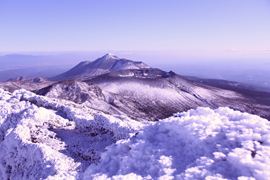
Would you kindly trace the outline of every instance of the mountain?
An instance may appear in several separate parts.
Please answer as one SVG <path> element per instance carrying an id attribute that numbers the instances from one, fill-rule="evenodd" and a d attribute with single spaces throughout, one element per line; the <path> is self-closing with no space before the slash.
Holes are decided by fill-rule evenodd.
<path id="1" fill-rule="evenodd" d="M 231 86 L 231 82 L 222 81 L 223 86 L 219 87 L 218 81 L 211 84 L 179 75 L 173 72 L 166 72 L 159 69 L 150 68 L 144 69 L 130 69 L 115 71 L 90 78 L 86 78 L 82 81 L 78 80 L 70 80 L 60 81 L 39 90 L 35 91 L 37 94 L 46 96 L 52 98 L 63 99 L 86 105 L 91 108 L 110 114 L 124 115 L 137 120 L 155 120 L 169 117 L 175 113 L 184 111 L 201 106 L 215 108 L 222 106 L 230 107 L 234 109 L 259 115 L 268 118 L 270 117 L 270 100 L 265 97 L 270 97 L 270 93 L 259 92 L 255 90 L 247 89 L 239 83 L 236 89 Z"/>
<path id="2" fill-rule="evenodd" d="M 83 79 L 96 76 L 110 72 L 119 71 L 117 70 L 134 69 L 149 68 L 149 66 L 142 62 L 138 61 L 134 61 L 123 58 L 120 58 L 114 55 L 110 54 L 106 54 L 92 62 L 90 61 L 84 61 L 80 63 L 68 71 L 52 78 L 50 79 L 55 80 L 60 80 L 79 79 Z"/>
<path id="3" fill-rule="evenodd" d="M 266 118 L 270 119 L 270 93 L 266 92 L 261 92 L 254 89 L 246 89 L 246 86 L 240 84 L 235 88 L 231 87 L 231 82 L 223 82 L 223 86 L 219 86 L 218 81 L 214 83 L 210 84 L 203 82 L 193 81 L 186 77 L 177 74 L 171 71 L 170 72 L 166 72 L 159 69 L 150 68 L 148 69 L 137 69 L 123 70 L 109 73 L 85 80 L 86 84 L 98 86 L 102 91 L 105 97 L 110 100 L 110 104 L 125 112 L 133 118 L 139 118 L 140 115 L 133 117 L 133 115 L 140 114 L 146 115 L 144 118 L 155 120 L 165 118 L 172 115 L 177 112 L 180 112 L 199 107 L 209 107 L 214 108 L 226 106 L 241 111 L 259 115 Z"/>
<path id="4" fill-rule="evenodd" d="M 82 62 L 67 72 L 56 77 L 61 81 L 44 80 L 36 81 L 33 79 L 20 79 L 8 81 L 4 83 L 0 83 L 0 87 L 4 89 L 12 92 L 17 89 L 23 88 L 34 92 L 40 95 L 58 99 L 62 99 L 79 104 L 83 104 L 88 107 L 108 114 L 113 114 L 121 116 L 125 116 L 142 121 L 146 119 L 154 121 L 158 119 L 167 118 L 175 113 L 184 111 L 201 106 L 215 108 L 222 106 L 229 107 L 243 112 L 247 112 L 261 116 L 261 117 L 270 118 L 270 93 L 259 91 L 253 87 L 244 85 L 240 83 L 220 80 L 212 80 L 189 77 L 179 75 L 171 71 L 169 72 L 147 66 L 144 62 L 133 61 L 118 57 L 111 54 L 107 54 L 102 57 L 92 62 Z"/>

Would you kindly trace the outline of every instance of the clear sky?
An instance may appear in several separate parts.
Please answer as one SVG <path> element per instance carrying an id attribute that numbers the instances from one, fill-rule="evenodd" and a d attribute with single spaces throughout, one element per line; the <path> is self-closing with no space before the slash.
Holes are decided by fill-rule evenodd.
<path id="1" fill-rule="evenodd" d="M 185 56 L 192 56 L 196 55 L 201 56 L 251 56 L 270 57 L 270 0 L 132 0 L 29 0 L 0 0 L 0 52 L 41 51 L 141 51 L 151 51 L 181 54 Z"/>

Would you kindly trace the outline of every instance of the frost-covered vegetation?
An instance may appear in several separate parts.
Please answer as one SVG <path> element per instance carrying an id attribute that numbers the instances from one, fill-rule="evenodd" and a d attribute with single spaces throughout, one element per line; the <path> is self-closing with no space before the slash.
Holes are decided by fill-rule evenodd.
<path id="1" fill-rule="evenodd" d="M 207 108 L 199 108 L 176 114 L 172 117 L 155 122 L 143 121 L 139 122 L 124 116 L 117 116 L 109 115 L 69 101 L 56 99 L 40 96 L 24 90 L 19 90 L 12 93 L 0 90 L 0 179 L 104 179 L 108 178 L 133 179 L 155 179 L 159 178 L 168 179 L 246 179 L 244 178 L 270 179 L 270 122 L 258 116 L 240 112 L 227 108 L 219 108 L 214 110 Z"/>

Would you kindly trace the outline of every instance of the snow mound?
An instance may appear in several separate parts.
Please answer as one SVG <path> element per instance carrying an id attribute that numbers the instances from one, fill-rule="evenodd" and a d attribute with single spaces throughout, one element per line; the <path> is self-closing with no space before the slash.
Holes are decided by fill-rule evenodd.
<path id="1" fill-rule="evenodd" d="M 173 117 L 161 121 L 146 127 L 130 138 L 126 140 L 121 140 L 109 147 L 107 151 L 103 154 L 99 165 L 90 165 L 84 175 L 84 179 L 102 179 L 111 177 L 116 178 L 157 179 L 157 178 L 170 179 L 232 179 L 243 178 L 270 179 L 270 122 L 257 116 L 232 110 L 228 108 L 220 108 L 213 110 L 206 108 L 198 108 L 198 109 L 180 113 Z"/>
<path id="2" fill-rule="evenodd" d="M 83 105 L 74 103 L 70 101 L 40 96 L 25 90 L 20 90 L 10 93 L 0 89 L 0 179 L 105 179 L 109 178 L 116 179 L 235 179 L 270 179 L 270 124 L 267 120 L 254 115 L 243 113 L 227 108 L 219 108 L 214 110 L 207 108 L 199 108 L 180 113 L 158 122 L 135 121 L 124 116 L 116 116 L 103 113 Z"/>

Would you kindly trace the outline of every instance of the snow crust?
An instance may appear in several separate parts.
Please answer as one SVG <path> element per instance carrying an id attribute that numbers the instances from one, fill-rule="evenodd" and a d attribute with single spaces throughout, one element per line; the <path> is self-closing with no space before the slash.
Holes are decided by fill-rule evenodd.
<path id="1" fill-rule="evenodd" d="M 270 125 L 269 121 L 258 116 L 240 112 L 225 107 L 221 107 L 217 109 L 199 108 L 176 114 L 172 117 L 155 122 L 139 122 L 123 116 L 109 115 L 69 101 L 56 99 L 40 96 L 25 90 L 18 90 L 12 94 L 0 89 L 0 179 L 111 179 L 224 179 L 270 179 Z"/>

